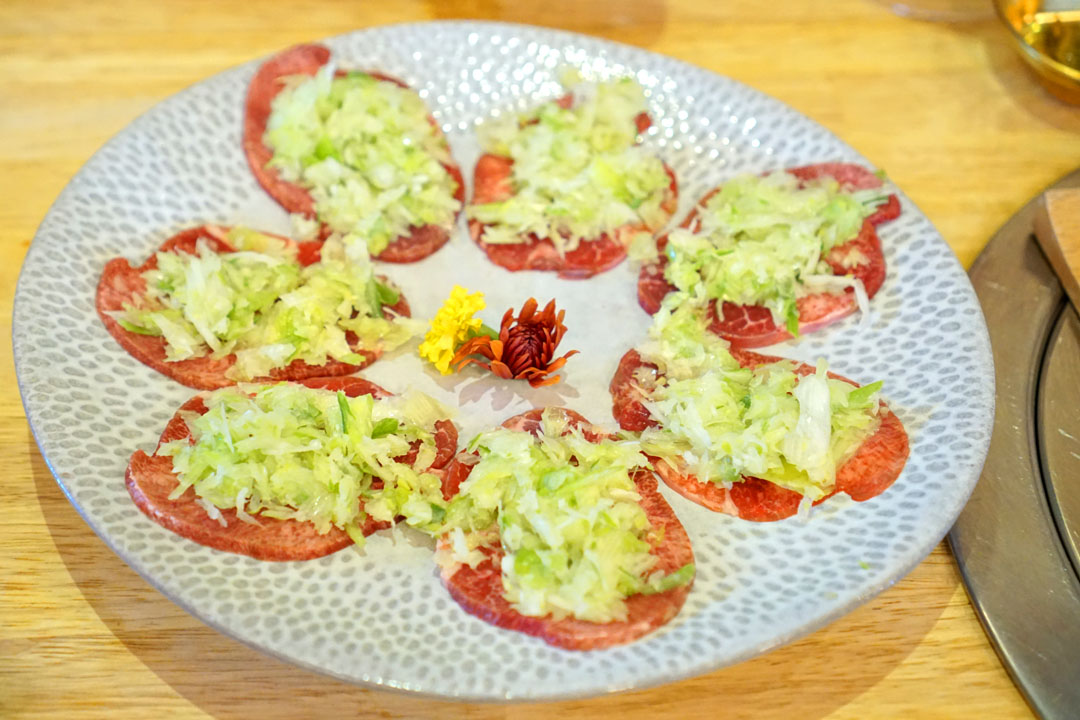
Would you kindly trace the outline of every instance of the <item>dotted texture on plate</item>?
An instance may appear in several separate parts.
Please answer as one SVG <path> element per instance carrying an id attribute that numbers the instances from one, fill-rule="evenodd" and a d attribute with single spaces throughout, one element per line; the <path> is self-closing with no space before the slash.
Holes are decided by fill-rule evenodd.
<path id="1" fill-rule="evenodd" d="M 59 483 L 88 523 L 121 557 L 175 602 L 216 628 L 273 655 L 349 681 L 471 699 L 538 699 L 588 695 L 667 682 L 749 658 L 824 625 L 873 596 L 913 568 L 944 535 L 973 489 L 985 455 L 993 410 L 993 374 L 984 320 L 967 277 L 938 232 L 905 197 L 901 219 L 880 227 L 889 273 L 865 328 L 855 316 L 801 341 L 766 350 L 809 361 L 825 355 L 833 370 L 860 382 L 886 379 L 885 393 L 912 438 L 911 458 L 894 487 L 861 505 L 836 497 L 814 510 L 810 519 L 759 525 L 717 515 L 663 489 L 691 536 L 698 563 L 698 576 L 683 612 L 665 628 L 629 646 L 585 653 L 560 651 L 528 637 L 492 627 L 458 609 L 437 580 L 430 541 L 407 530 L 377 534 L 365 546 L 306 563 L 269 563 L 207 549 L 158 527 L 135 508 L 123 485 L 124 468 L 135 448 L 151 449 L 164 425 L 191 391 L 139 364 L 119 347 L 96 318 L 93 293 L 105 262 L 120 255 L 140 264 L 172 232 L 199 223 L 242 224 L 287 233 L 287 215 L 256 185 L 240 148 L 244 91 L 258 64 L 250 63 L 206 80 L 160 103 L 105 145 L 67 186 L 43 222 L 30 248 L 16 291 L 13 338 L 19 384 L 37 442 Z M 479 152 L 474 132 L 486 121 L 559 94 L 559 68 L 573 65 L 591 77 L 632 74 L 646 89 L 654 124 L 645 139 L 678 174 L 681 207 L 676 223 L 703 192 L 733 175 L 822 161 L 866 162 L 829 132 L 780 103 L 729 79 L 649 52 L 578 35 L 521 26 L 446 22 L 376 28 L 327 41 L 341 65 L 386 71 L 413 85 L 429 103 L 467 177 Z M 607 386 L 621 353 L 641 340 L 650 320 L 636 304 L 636 271 L 628 262 L 588 282 L 563 281 L 542 273 L 511 273 L 491 265 L 467 237 L 463 222 L 447 247 L 415 266 L 386 266 L 386 273 L 404 289 L 417 317 L 430 317 L 455 282 L 487 293 L 489 325 L 530 296 L 559 299 L 570 329 L 561 351 L 578 348 L 558 386 L 537 389 L 493 379 L 475 370 L 443 379 L 406 350 L 389 355 L 363 374 L 395 392 L 414 386 L 459 409 L 462 439 L 534 405 L 567 404 L 598 423 L 614 426 Z"/>

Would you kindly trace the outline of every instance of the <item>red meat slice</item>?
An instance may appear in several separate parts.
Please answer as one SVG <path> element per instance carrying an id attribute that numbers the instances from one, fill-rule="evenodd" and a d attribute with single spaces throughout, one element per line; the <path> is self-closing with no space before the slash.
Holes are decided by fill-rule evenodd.
<path id="1" fill-rule="evenodd" d="M 309 217 L 314 216 L 313 200 L 308 192 L 299 186 L 282 180 L 277 171 L 266 167 L 274 155 L 262 140 L 272 108 L 272 101 L 283 87 L 282 78 L 298 75 L 314 76 L 320 68 L 330 60 L 330 49 L 320 45 L 298 45 L 273 57 L 261 65 L 250 84 L 245 106 L 243 145 L 250 167 L 260 185 L 280 204 L 290 213 L 299 213 Z"/>
<path id="2" fill-rule="evenodd" d="M 243 147 L 252 171 L 260 185 L 287 211 L 315 219 L 314 201 L 306 189 L 296 184 L 283 180 L 276 169 L 268 168 L 267 163 L 273 158 L 273 152 L 263 141 L 274 97 L 283 89 L 283 78 L 299 75 L 315 75 L 319 69 L 330 61 L 331 53 L 327 47 L 315 44 L 296 46 L 274 56 L 261 65 L 250 84 L 246 101 L 243 135 Z M 431 255 L 449 240 L 452 228 L 430 225 L 410 227 L 410 234 L 399 237 L 375 257 L 379 260 L 396 263 L 412 263 Z M 454 195 L 459 202 L 464 203 L 464 182 L 460 169 L 455 163 L 443 163 L 444 167 L 458 185 Z M 378 72 L 368 72 L 372 77 L 407 88 L 406 84 L 398 79 Z M 329 233 L 329 229 L 323 225 L 322 232 L 324 239 Z M 439 130 L 434 118 L 429 117 L 432 126 Z M 345 71 L 338 71 L 336 76 L 345 76 Z"/>
<path id="3" fill-rule="evenodd" d="M 442 470 L 453 458 L 457 451 L 458 436 L 456 426 L 449 420 L 439 420 L 434 423 L 435 429 L 434 438 L 436 445 L 436 456 L 432 463 L 432 468 L 436 470 Z M 419 453 L 421 444 L 419 440 L 414 442 L 409 453 L 394 459 L 397 461 L 406 464 L 414 463 Z M 437 472 L 443 480 L 445 485 L 445 475 Z"/>
<path id="4" fill-rule="evenodd" d="M 482 241 L 485 224 L 470 219 L 469 226 L 471 236 L 494 263 L 512 271 L 531 270 L 557 272 L 559 277 L 565 279 L 586 279 L 615 267 L 626 257 L 626 250 L 635 232 L 650 230 L 642 225 L 624 225 L 610 234 L 606 233 L 594 240 L 584 241 L 575 249 L 560 255 L 551 240 L 531 234 L 527 242 L 510 244 L 490 244 Z M 512 194 L 512 159 L 488 154 L 481 157 L 476 166 L 474 178 L 474 204 L 504 200 Z M 677 184 L 673 171 L 665 165 L 665 169 L 671 179 L 670 194 L 661 205 L 671 216 L 677 207 Z"/>
<path id="5" fill-rule="evenodd" d="M 122 311 L 125 303 L 136 305 L 146 291 L 143 273 L 157 266 L 156 254 L 139 267 L 132 267 L 126 259 L 116 258 L 107 263 L 97 289 L 96 305 L 99 316 L 108 331 L 124 349 L 141 362 L 188 387 L 205 390 L 236 384 L 224 374 L 236 362 L 233 354 L 217 360 L 206 356 L 174 362 L 166 361 L 166 343 L 163 337 L 143 335 L 126 330 L 109 313 Z M 374 362 L 381 352 L 357 349 L 367 360 L 358 366 L 330 359 L 325 365 L 315 366 L 298 360 L 283 368 L 273 370 L 269 377 L 254 380 L 299 380 L 312 377 L 337 376 L 350 374 Z M 195 254 L 198 239 L 205 238 L 212 250 L 223 253 L 235 251 L 227 242 L 227 228 L 205 225 L 183 231 L 165 241 L 158 251 Z M 305 265 L 319 261 L 319 243 L 297 243 L 287 238 L 281 239 L 298 247 L 298 261 Z M 410 310 L 404 295 L 400 295 L 397 304 L 386 307 L 400 315 L 409 316 Z"/>
<path id="6" fill-rule="evenodd" d="M 650 427 L 656 427 L 660 424 L 653 418 L 650 412 L 641 402 L 643 395 L 637 388 L 635 372 L 641 368 L 651 371 L 653 377 L 657 376 L 657 367 L 642 360 L 637 350 L 631 349 L 622 357 L 608 389 L 613 397 L 613 415 L 622 429 L 631 432 L 640 432 Z"/>
<path id="7" fill-rule="evenodd" d="M 628 620 L 605 623 L 586 622 L 571 617 L 556 621 L 549 617 L 531 617 L 520 614 L 503 597 L 500 565 L 503 554 L 499 548 L 487 552 L 488 557 L 474 569 L 464 565 L 451 575 L 443 572 L 443 579 L 452 597 L 468 612 L 494 625 L 537 637 L 554 646 L 572 650 L 590 650 L 628 643 L 667 623 L 679 612 L 690 590 L 690 584 L 653 595 L 637 595 L 627 599 Z M 659 560 L 658 568 L 666 572 L 672 572 L 695 560 L 688 535 L 670 507 L 659 493 L 656 479 L 651 473 L 640 471 L 633 476 L 644 509 L 654 529 L 661 532 L 662 541 L 652 551 Z M 542 410 L 536 409 L 503 422 L 504 427 L 536 433 L 539 427 Z M 448 490 L 454 494 L 473 466 L 456 460 L 448 469 Z M 571 410 L 564 410 L 573 426 L 582 426 L 588 439 L 595 441 L 607 435 L 598 431 L 582 416 Z"/>
<path id="8" fill-rule="evenodd" d="M 715 484 L 699 482 L 680 460 L 675 467 L 660 459 L 653 458 L 655 468 L 668 486 L 689 499 L 711 510 L 761 522 L 778 520 L 795 515 L 802 498 L 799 494 L 760 478 L 747 477 L 727 490 Z M 842 492 L 861 502 L 881 494 L 896 480 L 904 466 L 909 452 L 908 439 L 900 419 L 886 407 L 881 414 L 881 422 L 877 431 L 864 441 L 854 456 L 838 469 L 834 492 L 814 504 Z M 634 372 L 643 367 L 656 373 L 656 366 L 644 362 L 635 349 L 623 355 L 610 386 L 614 416 L 624 430 L 639 431 L 658 424 L 641 402 L 642 397 L 634 382 Z M 782 359 L 743 350 L 733 350 L 732 354 L 743 367 L 752 367 Z M 797 362 L 795 372 L 801 375 L 813 374 L 816 368 Z M 857 385 L 846 378 L 830 373 L 830 377 Z"/>
<path id="9" fill-rule="evenodd" d="M 751 348 L 774 344 L 793 337 L 784 326 L 776 326 L 770 311 L 762 306 L 741 306 L 725 301 L 718 315 L 715 303 L 711 303 L 708 311 L 710 331 L 728 340 L 734 347 Z M 883 284 L 885 277 L 885 263 L 879 239 L 871 222 L 865 221 L 857 237 L 841 246 L 834 248 L 825 258 L 837 275 L 851 274 L 863 282 L 868 297 L 873 297 Z M 858 309 L 853 290 L 849 289 L 841 294 L 817 293 L 799 298 L 796 303 L 798 309 L 800 335 L 814 331 L 842 319 Z M 858 249 L 870 261 L 851 268 L 845 268 L 840 260 L 853 249 Z"/>
<path id="10" fill-rule="evenodd" d="M 877 224 L 893 219 L 900 214 L 898 196 L 891 194 L 887 202 L 866 219 L 856 237 L 832 250 L 824 259 L 837 275 L 851 274 L 862 282 L 869 298 L 873 297 L 883 284 L 886 273 L 885 260 L 875 228 Z M 718 313 L 715 303 L 709 303 L 709 330 L 731 342 L 733 347 L 752 348 L 774 344 L 793 337 L 785 327 L 776 325 L 769 310 L 762 306 L 743 306 L 724 301 Z M 821 293 L 807 296 L 797 301 L 800 335 L 817 330 L 847 316 L 858 308 L 852 289 L 841 294 Z M 877 175 L 858 165 L 841 163 L 824 163 L 786 170 L 804 182 L 821 177 L 832 177 L 848 190 L 860 190 L 881 187 L 883 182 Z M 639 273 L 638 298 L 640 306 L 652 315 L 658 310 L 664 297 L 675 288 L 663 277 L 668 258 L 661 253 L 657 262 L 643 265 Z M 698 211 L 720 188 L 716 188 L 705 195 L 681 225 L 685 228 L 696 229 Z M 867 258 L 866 262 L 852 268 L 845 268 L 842 261 L 852 250 L 858 250 Z M 658 239 L 658 248 L 662 251 L 668 241 L 666 237 Z"/>
<path id="11" fill-rule="evenodd" d="M 132 498 L 141 511 L 160 525 L 182 536 L 212 548 L 246 555 L 262 560 L 288 561 L 313 559 L 332 553 L 353 543 L 345 532 L 333 527 L 325 534 L 318 534 L 313 523 L 258 517 L 258 526 L 238 520 L 235 510 L 221 510 L 226 526 L 211 518 L 195 500 L 195 492 L 190 489 L 176 500 L 168 497 L 180 482 L 172 469 L 172 457 L 149 455 L 140 450 L 134 453 L 126 472 L 126 485 Z M 301 382 L 305 386 L 343 392 L 350 397 L 369 394 L 381 399 L 392 395 L 379 386 L 358 377 L 308 379 Z M 206 413 L 203 396 L 195 396 L 184 404 L 167 425 L 159 440 L 158 447 L 167 442 L 191 437 L 184 415 L 191 412 Z M 440 471 L 456 450 L 456 428 L 448 421 L 442 421 L 453 431 L 436 435 L 439 456 L 432 468 Z M 389 527 L 389 523 L 377 522 L 368 516 L 362 528 L 364 535 Z"/>
<path id="12" fill-rule="evenodd" d="M 526 242 L 510 244 L 490 244 L 482 241 L 485 224 L 470 219 L 469 226 L 471 236 L 492 262 L 511 271 L 531 270 L 557 272 L 561 279 L 586 279 L 615 267 L 626 257 L 626 250 L 634 234 L 641 231 L 653 232 L 641 224 L 622 226 L 610 234 L 606 233 L 593 240 L 582 242 L 577 249 L 560 255 L 551 240 L 530 234 Z M 482 204 L 506 200 L 513 195 L 512 175 L 513 161 L 508 157 L 484 153 L 477 162 L 474 173 L 474 187 L 473 204 Z M 661 206 L 670 216 L 677 210 L 677 181 L 673 170 L 665 164 L 665 169 L 670 179 L 669 193 Z M 640 113 L 635 120 L 638 132 L 642 134 L 652 123 L 647 113 Z M 564 107 L 570 107 L 573 95 L 566 95 L 555 102 Z"/>

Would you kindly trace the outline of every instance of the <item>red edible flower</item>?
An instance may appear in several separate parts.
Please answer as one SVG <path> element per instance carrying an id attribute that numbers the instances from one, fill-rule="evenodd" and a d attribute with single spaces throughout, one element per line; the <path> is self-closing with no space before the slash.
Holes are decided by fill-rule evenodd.
<path id="1" fill-rule="evenodd" d="M 579 351 L 573 350 L 557 359 L 553 359 L 557 347 L 566 331 L 563 321 L 565 310 L 556 312 L 554 299 L 541 312 L 537 313 L 538 302 L 530 297 L 515 319 L 513 307 L 504 314 L 498 339 L 486 336 L 472 338 L 459 348 L 452 361 L 459 371 L 470 363 L 475 363 L 506 379 L 526 379 L 533 388 L 558 383 L 561 377 L 552 375 L 564 366 L 568 358 Z M 489 362 L 484 361 L 470 355 L 480 355 Z"/>

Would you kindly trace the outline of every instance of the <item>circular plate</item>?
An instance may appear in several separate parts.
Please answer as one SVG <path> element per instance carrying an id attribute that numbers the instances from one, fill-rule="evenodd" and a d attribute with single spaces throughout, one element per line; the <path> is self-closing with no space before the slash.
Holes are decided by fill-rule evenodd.
<path id="1" fill-rule="evenodd" d="M 269 563 L 215 551 L 173 535 L 144 517 L 129 500 L 122 477 L 134 449 L 150 449 L 170 416 L 192 392 L 139 364 L 114 343 L 95 315 L 93 293 L 104 263 L 118 255 L 141 263 L 169 234 L 204 221 L 288 232 L 287 215 L 255 184 L 241 151 L 242 98 L 258 63 L 250 63 L 206 80 L 160 103 L 105 145 L 67 186 L 45 218 L 30 248 L 16 291 L 13 338 L 18 378 L 28 416 L 43 455 L 73 504 L 108 545 L 164 594 L 211 626 L 275 656 L 349 681 L 442 696 L 475 699 L 549 699 L 590 695 L 669 682 L 745 659 L 797 638 L 848 612 L 903 576 L 940 541 L 970 494 L 984 459 L 993 408 L 993 372 L 984 320 L 967 277 L 938 232 L 905 197 L 901 218 L 880 228 L 890 272 L 866 327 L 855 317 L 772 352 L 808 360 L 824 355 L 833 370 L 861 382 L 886 379 L 885 393 L 912 437 L 911 459 L 895 486 L 869 503 L 833 498 L 802 519 L 759 525 L 715 514 L 666 491 L 694 544 L 699 571 L 687 604 L 670 625 L 630 646 L 582 653 L 556 650 L 535 639 L 487 625 L 460 610 L 437 581 L 430 541 L 405 529 L 373 536 L 362 551 L 351 548 L 309 563 Z M 642 50 L 569 33 L 505 24 L 449 22 L 380 27 L 328 40 L 341 65 L 380 70 L 402 78 L 426 98 L 468 177 L 478 153 L 474 130 L 487 120 L 557 96 L 560 69 L 571 65 L 591 77 L 632 74 L 647 90 L 654 123 L 645 140 L 677 171 L 681 190 L 681 215 L 708 189 L 733 175 L 822 161 L 866 162 L 836 137 L 788 107 L 730 79 Z M 566 281 L 536 272 L 512 274 L 492 265 L 467 237 L 463 224 L 449 245 L 423 262 L 384 270 L 404 289 L 417 317 L 430 317 L 455 283 L 487 293 L 489 325 L 531 296 L 557 299 L 570 329 L 560 350 L 578 349 L 558 386 L 538 389 L 472 372 L 441 378 L 408 350 L 381 360 L 363 374 L 394 392 L 414 386 L 459 409 L 462 438 L 532 406 L 561 404 L 614 427 L 607 385 L 623 352 L 641 340 L 650 320 L 636 304 L 636 271 L 628 262 L 589 281 Z"/>

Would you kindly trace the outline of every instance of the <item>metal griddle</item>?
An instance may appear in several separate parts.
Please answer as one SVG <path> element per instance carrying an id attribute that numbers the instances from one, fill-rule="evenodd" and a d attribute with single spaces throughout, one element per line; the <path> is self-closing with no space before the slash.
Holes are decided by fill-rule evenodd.
<path id="1" fill-rule="evenodd" d="M 976 612 L 1011 676 L 1035 711 L 1046 718 L 1080 718 L 1080 321 L 1031 233 L 1035 206 L 1033 199 L 996 233 L 969 272 L 988 322 L 996 371 L 997 391 L 996 418 L 989 451 L 980 481 L 949 537 Z M 1059 181 L 1054 187 L 1080 187 L 1080 169 Z"/>

